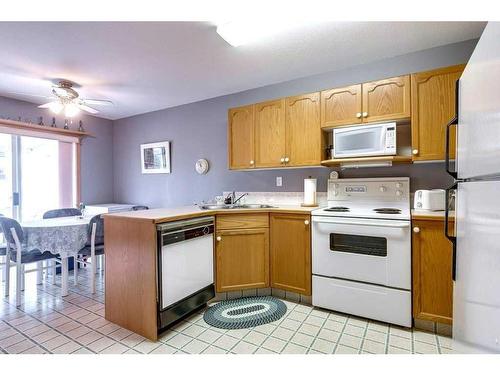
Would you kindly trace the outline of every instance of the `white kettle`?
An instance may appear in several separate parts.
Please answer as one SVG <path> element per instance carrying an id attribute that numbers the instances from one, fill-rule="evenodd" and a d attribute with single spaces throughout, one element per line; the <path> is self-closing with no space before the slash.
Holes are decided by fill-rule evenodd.
<path id="1" fill-rule="evenodd" d="M 445 210 L 445 190 L 441 189 L 435 189 L 431 190 L 417 190 L 414 195 L 414 209 L 420 210 L 424 210 L 439 211 Z"/>

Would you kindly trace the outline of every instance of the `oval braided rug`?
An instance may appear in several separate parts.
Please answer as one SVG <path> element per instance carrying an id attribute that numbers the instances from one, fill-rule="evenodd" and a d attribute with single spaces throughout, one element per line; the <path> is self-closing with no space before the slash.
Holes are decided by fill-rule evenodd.
<path id="1" fill-rule="evenodd" d="M 231 300 L 222 301 L 207 309 L 204 315 L 204 321 L 208 324 L 215 327 L 223 329 L 240 329 L 258 326 L 278 320 L 286 313 L 287 309 L 286 305 L 280 300 L 271 296 L 261 296 L 257 297 L 248 297 Z"/>

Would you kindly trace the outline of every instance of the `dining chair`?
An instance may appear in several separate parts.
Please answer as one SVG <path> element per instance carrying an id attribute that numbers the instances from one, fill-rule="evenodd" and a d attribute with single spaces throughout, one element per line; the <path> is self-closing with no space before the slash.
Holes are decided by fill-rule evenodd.
<path id="1" fill-rule="evenodd" d="M 148 206 L 138 205 L 134 206 L 132 208 L 133 211 L 145 210 L 148 210 L 149 208 Z"/>
<path id="2" fill-rule="evenodd" d="M 6 259 L 6 247 L 5 238 L 4 238 L 2 230 L 0 226 L 0 258 L 3 258 L 3 260 L 0 260 L 0 273 L 2 274 L 1 281 L 4 282 L 5 280 L 5 276 L 4 267 Z M 5 215 L 0 214 L 0 217 L 2 217 Z"/>
<path id="3" fill-rule="evenodd" d="M 81 210 L 80 210 L 76 208 L 62 208 L 58 209 L 55 209 L 47 211 L 43 214 L 43 219 L 57 218 L 60 217 L 81 216 L 82 214 Z"/>
<path id="4" fill-rule="evenodd" d="M 103 261 L 105 256 L 104 243 L 104 221 L 102 215 L 96 215 L 89 221 L 88 237 L 87 242 L 83 248 L 79 252 L 80 257 L 75 258 L 75 262 L 85 266 L 89 265 L 88 259 L 90 256 L 91 278 L 91 292 L 95 294 L 95 277 L 97 270 L 97 257 L 99 256 Z"/>
<path id="5" fill-rule="evenodd" d="M 60 208 L 58 209 L 54 209 L 47 211 L 43 214 L 43 219 L 47 219 L 63 217 L 79 216 L 83 215 L 82 214 L 81 210 L 76 208 Z M 52 271 L 53 275 L 52 282 L 54 285 L 56 282 L 56 260 L 51 260 L 51 267 L 49 267 Z M 74 284 L 77 285 L 77 273 L 78 273 L 76 260 L 74 266 L 74 273 L 75 279 Z"/>
<path id="6" fill-rule="evenodd" d="M 21 226 L 16 220 L 5 217 L 0 217 L 0 223 L 6 242 L 6 261 L 4 266 L 6 283 L 5 296 L 9 296 L 10 280 L 10 266 L 16 266 L 16 306 L 21 306 L 21 292 L 24 288 L 24 279 L 26 273 L 37 272 L 40 276 L 40 271 L 47 267 L 43 267 L 43 261 L 57 257 L 48 251 L 42 252 L 37 249 L 27 250 L 23 244 L 25 239 L 23 230 Z M 25 270 L 25 264 L 37 263 L 37 269 Z"/>

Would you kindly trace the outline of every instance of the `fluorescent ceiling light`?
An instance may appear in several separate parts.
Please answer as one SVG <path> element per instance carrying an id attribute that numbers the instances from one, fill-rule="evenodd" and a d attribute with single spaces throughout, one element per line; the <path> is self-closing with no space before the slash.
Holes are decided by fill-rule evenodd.
<path id="1" fill-rule="evenodd" d="M 312 23 L 295 20 L 259 20 L 252 22 L 244 20 L 240 21 L 221 22 L 217 26 L 217 33 L 232 46 L 236 47 L 268 38 L 280 33 Z"/>

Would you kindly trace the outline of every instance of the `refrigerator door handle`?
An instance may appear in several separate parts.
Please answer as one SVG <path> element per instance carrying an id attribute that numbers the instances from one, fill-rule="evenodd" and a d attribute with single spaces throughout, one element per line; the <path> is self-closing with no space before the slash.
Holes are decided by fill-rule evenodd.
<path id="1" fill-rule="evenodd" d="M 446 172 L 450 175 L 455 179 L 457 179 L 458 175 L 457 171 L 452 171 L 450 167 L 450 128 L 454 125 L 458 125 L 459 113 L 459 80 L 457 80 L 455 87 L 455 115 L 453 118 L 446 126 L 445 162 Z M 455 161 L 457 156 L 455 154 Z M 456 167 L 456 162 L 455 165 Z"/>
<path id="2" fill-rule="evenodd" d="M 452 244 L 452 278 L 455 282 L 456 276 L 456 246 L 457 248 L 456 240 L 456 236 L 451 236 L 449 233 L 449 201 L 450 191 L 457 189 L 458 183 L 459 182 L 455 182 L 454 184 L 446 189 L 445 196 L 445 226 L 444 231 L 447 238 Z M 455 195 L 455 203 L 457 197 Z"/>
<path id="3" fill-rule="evenodd" d="M 445 159 L 445 164 L 446 172 L 455 179 L 457 179 L 458 175 L 456 171 L 452 171 L 450 167 L 450 130 L 451 126 L 458 125 L 458 119 L 456 115 L 446 126 L 446 132 Z"/>

